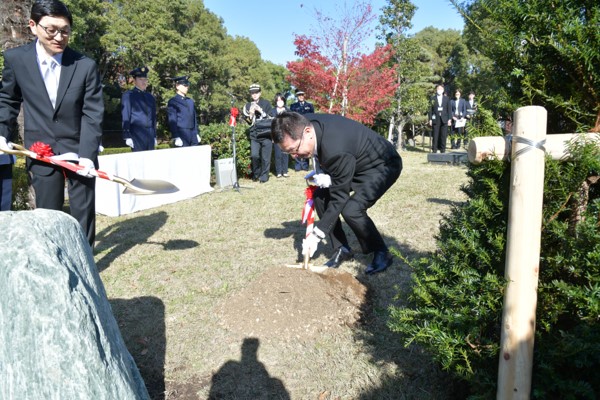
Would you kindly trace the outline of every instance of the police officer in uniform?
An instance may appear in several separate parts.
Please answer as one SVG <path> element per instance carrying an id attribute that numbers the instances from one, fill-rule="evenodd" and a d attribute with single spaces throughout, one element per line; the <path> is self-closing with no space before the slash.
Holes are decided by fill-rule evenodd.
<path id="1" fill-rule="evenodd" d="M 245 121 L 250 124 L 249 133 L 251 148 L 251 159 L 252 179 L 261 183 L 269 181 L 270 165 L 273 144 L 270 137 L 270 126 L 272 119 L 270 115 L 272 107 L 270 102 L 261 98 L 261 88 L 259 84 L 254 83 L 249 87 L 249 91 L 252 101 L 246 103 L 242 110 Z"/>
<path id="2" fill-rule="evenodd" d="M 305 100 L 305 92 L 299 89 L 296 89 L 295 94 L 298 100 L 290 106 L 290 111 L 296 112 L 302 114 L 314 113 L 314 109 L 313 105 Z M 309 167 L 309 163 L 308 159 L 302 158 L 295 158 L 295 171 L 303 170 L 307 171 Z"/>
<path id="3" fill-rule="evenodd" d="M 194 100 L 186 96 L 190 85 L 190 83 L 186 76 L 172 78 L 175 83 L 176 95 L 168 101 L 167 110 L 168 124 L 175 146 L 182 147 L 194 146 L 199 145 L 200 139 L 199 134 Z"/>
<path id="4" fill-rule="evenodd" d="M 155 98 L 149 93 L 145 91 L 148 85 L 147 73 L 150 70 L 146 67 L 138 67 L 130 72 L 134 80 L 134 88 L 125 92 L 122 96 L 121 106 L 122 108 L 122 118 L 123 138 L 128 146 L 134 151 L 154 150 L 156 143 L 156 126 L 157 122 L 156 103 Z"/>

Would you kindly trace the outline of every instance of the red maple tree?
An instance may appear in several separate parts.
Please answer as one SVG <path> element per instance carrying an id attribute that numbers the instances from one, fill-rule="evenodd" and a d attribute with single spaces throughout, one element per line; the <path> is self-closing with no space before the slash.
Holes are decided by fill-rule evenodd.
<path id="1" fill-rule="evenodd" d="M 306 91 L 318 111 L 344 115 L 368 125 L 372 123 L 379 112 L 389 107 L 398 84 L 394 66 L 388 65 L 392 54 L 391 46 L 378 47 L 370 54 L 360 54 L 361 43 L 368 34 L 368 26 L 373 19 L 372 8 L 368 3 L 361 3 L 352 10 L 351 14 L 344 15 L 338 26 L 330 19 L 318 13 L 317 18 L 321 22 L 320 26 L 324 28 L 320 35 L 307 36 L 301 35 L 295 37 L 296 54 L 300 60 L 286 63 L 290 74 L 287 79 L 292 85 Z"/>

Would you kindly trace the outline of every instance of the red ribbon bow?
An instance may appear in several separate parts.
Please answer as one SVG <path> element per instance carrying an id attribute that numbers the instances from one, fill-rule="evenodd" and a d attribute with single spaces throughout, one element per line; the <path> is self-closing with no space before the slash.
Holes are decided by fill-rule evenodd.
<path id="1" fill-rule="evenodd" d="M 52 149 L 49 145 L 42 142 L 36 142 L 31 145 L 31 146 L 29 150 L 33 152 L 42 157 L 50 157 L 54 155 Z"/>
<path id="2" fill-rule="evenodd" d="M 230 110 L 230 119 L 229 126 L 233 126 L 232 127 L 236 126 L 236 118 L 237 118 L 239 114 L 239 110 L 235 107 L 232 107 Z"/>

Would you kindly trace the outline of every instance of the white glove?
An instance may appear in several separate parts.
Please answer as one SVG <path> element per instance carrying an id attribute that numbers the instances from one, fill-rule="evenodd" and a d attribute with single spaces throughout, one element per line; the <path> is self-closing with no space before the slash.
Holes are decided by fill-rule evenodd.
<path id="1" fill-rule="evenodd" d="M 199 135 L 198 134 L 197 136 L 197 140 L 200 145 L 201 139 Z"/>
<path id="2" fill-rule="evenodd" d="M 181 147 L 183 146 L 183 142 L 182 142 L 181 138 L 177 137 L 176 139 L 175 137 L 174 145 L 177 147 Z"/>
<path id="3" fill-rule="evenodd" d="M 308 254 L 311 258 L 316 251 L 319 243 L 325 236 L 325 235 L 319 228 L 315 227 L 311 233 L 303 240 L 302 247 L 302 254 L 304 255 Z"/>
<path id="4" fill-rule="evenodd" d="M 81 157 L 80 159 L 79 157 L 79 165 L 85 167 L 81 169 L 76 171 L 79 175 L 90 178 L 94 177 L 96 175 L 91 174 L 90 171 L 95 168 L 94 164 L 91 159 Z"/>
<path id="5" fill-rule="evenodd" d="M 125 144 L 128 146 L 133 149 L 134 148 L 134 144 L 132 139 L 131 138 L 127 138 L 126 140 L 125 138 Z"/>
<path id="6" fill-rule="evenodd" d="M 316 185 L 322 188 L 327 188 L 331 186 L 331 177 L 327 174 L 315 174 L 312 179 Z"/>
<path id="7" fill-rule="evenodd" d="M 7 142 L 6 138 L 2 136 L 0 136 L 0 151 L 3 150 L 10 150 L 12 149 L 12 145 L 9 145 Z"/>
<path id="8" fill-rule="evenodd" d="M 98 152 L 101 153 L 104 151 L 104 147 L 100 144 L 98 148 Z"/>

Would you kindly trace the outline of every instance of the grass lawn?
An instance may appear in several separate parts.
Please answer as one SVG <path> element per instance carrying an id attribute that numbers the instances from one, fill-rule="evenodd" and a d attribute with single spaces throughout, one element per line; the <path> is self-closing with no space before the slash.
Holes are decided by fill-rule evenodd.
<path id="1" fill-rule="evenodd" d="M 386 272 L 369 278 L 363 274 L 371 256 L 358 254 L 355 260 L 339 268 L 366 288 L 368 301 L 360 305 L 361 320 L 359 324 L 333 326 L 324 313 L 329 304 L 321 286 L 299 278 L 321 279 L 292 273 L 310 274 L 284 267 L 299 261 L 301 241 L 306 229 L 299 223 L 306 185 L 302 174 L 291 171 L 289 179 L 272 177 L 265 185 L 241 179 L 241 191 L 217 190 L 189 200 L 120 217 L 98 216 L 95 259 L 123 336 L 154 399 L 205 399 L 220 393 L 235 393 L 238 399 L 451 399 L 448 380 L 417 346 L 404 347 L 402 339 L 386 329 L 388 305 L 405 303 L 410 283 L 410 268 L 398 259 Z M 410 259 L 425 257 L 436 248 L 434 239 L 441 216 L 466 198 L 458 188 L 467 181 L 465 166 L 435 165 L 427 163 L 425 151 L 402 152 L 404 168 L 398 181 L 369 212 L 388 244 Z M 300 294 L 305 297 L 296 317 L 288 311 L 279 320 L 290 321 L 289 329 L 278 325 L 278 330 L 256 329 L 252 308 L 241 306 L 242 294 L 254 293 L 250 301 L 259 300 L 263 289 L 283 295 L 291 291 L 276 288 L 283 281 L 311 285 Z M 313 264 L 322 264 L 332 253 L 325 243 L 315 255 Z M 312 321 L 305 334 L 298 334 L 292 325 L 300 317 Z M 359 247 L 353 234 L 349 233 L 350 244 L 355 250 Z"/>

